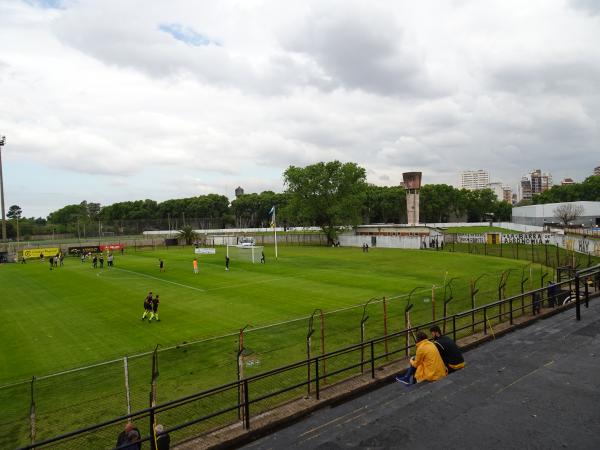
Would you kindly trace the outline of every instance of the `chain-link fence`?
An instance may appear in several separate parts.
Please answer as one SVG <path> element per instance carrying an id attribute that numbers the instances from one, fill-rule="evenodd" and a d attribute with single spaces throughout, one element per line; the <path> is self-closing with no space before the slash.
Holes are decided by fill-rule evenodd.
<path id="1" fill-rule="evenodd" d="M 526 289 L 540 286 L 543 273 L 540 267 L 528 265 L 518 270 L 484 274 L 475 280 L 457 278 L 444 280 L 441 286 L 421 286 L 410 292 L 372 299 L 361 305 L 328 312 L 318 308 L 311 316 L 270 326 L 253 328 L 251 324 L 239 333 L 168 348 L 159 347 L 156 351 L 43 377 L 10 386 L 0 387 L 0 398 L 5 408 L 0 425 L 9 448 L 41 440 L 95 423 L 106 417 L 116 417 L 189 395 L 226 382 L 251 377 L 287 364 L 381 336 L 387 336 L 412 325 L 427 322 L 496 300 L 508 296 L 518 294 L 523 287 L 523 274 L 527 274 Z M 356 350 L 337 358 L 335 363 L 323 360 L 320 369 L 326 382 L 333 382 L 352 373 L 365 371 L 366 353 Z M 393 348 L 407 348 L 407 336 L 398 336 L 391 340 L 378 343 L 377 353 L 387 353 Z M 336 364 L 348 365 L 346 359 L 360 365 L 336 375 Z M 300 370 L 294 375 L 302 379 L 303 374 Z M 498 283 L 505 283 L 499 291 Z"/>
<path id="2" fill-rule="evenodd" d="M 412 326 L 365 340 L 365 324 L 375 317 L 370 308 L 378 303 L 375 299 L 357 310 L 362 341 L 326 353 L 298 359 L 290 364 L 254 374 L 247 373 L 256 366 L 248 363 L 256 360 L 246 346 L 248 341 L 258 339 L 250 332 L 240 331 L 237 351 L 233 352 L 241 370 L 240 379 L 224 385 L 185 395 L 179 390 L 177 398 L 170 401 L 161 399 L 160 403 L 149 408 L 52 439 L 46 443 L 37 441 L 36 448 L 43 448 L 47 445 L 53 448 L 113 448 L 118 434 L 129 420 L 134 421 L 140 432 L 143 441 L 157 442 L 154 425 L 160 423 L 171 436 L 172 443 L 182 442 L 211 430 L 228 426 L 249 427 L 256 416 L 294 399 L 304 397 L 319 398 L 320 392 L 326 386 L 361 373 L 374 377 L 376 368 L 414 352 L 414 341 L 411 336 L 419 329 L 427 329 L 432 325 L 443 326 L 455 340 L 474 333 L 493 334 L 497 324 L 501 322 L 512 323 L 522 316 L 535 316 L 547 308 L 567 308 L 575 303 L 578 319 L 581 303 L 588 301 L 591 295 L 600 292 L 600 265 L 593 269 L 577 272 L 574 278 L 542 288 L 538 288 L 461 312 L 423 322 L 416 326 L 410 322 L 410 314 L 416 306 L 411 295 L 419 292 L 415 290 L 399 301 L 404 318 Z M 151 378 L 161 380 L 170 361 L 168 352 L 155 352 L 150 356 Z M 309 320 L 306 336 L 307 352 L 311 350 L 311 339 L 320 333 L 321 314 L 317 311 Z M 162 386 L 158 382 L 155 399 L 160 399 Z M 381 299 L 377 308 L 385 311 L 387 303 Z"/>

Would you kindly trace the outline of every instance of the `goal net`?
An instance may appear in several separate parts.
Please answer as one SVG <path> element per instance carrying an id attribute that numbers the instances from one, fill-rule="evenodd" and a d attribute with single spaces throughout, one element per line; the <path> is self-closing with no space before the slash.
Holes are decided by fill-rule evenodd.
<path id="1" fill-rule="evenodd" d="M 233 260 L 244 261 L 248 261 L 254 263 L 259 263 L 261 259 L 264 246 L 258 246 L 235 245 L 233 246 L 227 246 L 227 255 Z"/>

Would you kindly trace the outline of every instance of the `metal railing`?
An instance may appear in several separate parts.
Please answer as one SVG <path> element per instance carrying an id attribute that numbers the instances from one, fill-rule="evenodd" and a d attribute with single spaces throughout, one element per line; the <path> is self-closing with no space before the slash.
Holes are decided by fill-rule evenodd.
<path id="1" fill-rule="evenodd" d="M 264 412 L 296 399 L 309 397 L 318 402 L 324 387 L 361 375 L 368 366 L 371 379 L 376 378 L 376 368 L 404 358 L 415 348 L 415 343 L 410 340 L 411 333 L 437 325 L 444 328 L 456 340 L 474 333 L 494 334 L 494 326 L 501 324 L 514 324 L 517 317 L 525 318 L 541 314 L 542 308 L 563 309 L 575 306 L 577 321 L 581 316 L 581 302 L 587 307 L 591 296 L 600 293 L 600 264 L 577 272 L 573 278 L 435 320 L 313 357 L 164 403 L 26 446 L 22 450 L 52 446 L 52 448 L 114 448 L 117 435 L 126 422 L 146 423 L 141 434 L 141 443 L 148 442 L 151 449 L 155 448 L 156 440 L 162 434 L 169 433 L 173 443 L 194 439 L 212 430 L 229 426 L 247 429 L 252 427 L 252 420 Z M 168 424 L 162 433 L 155 433 L 155 424 L 160 423 Z"/>

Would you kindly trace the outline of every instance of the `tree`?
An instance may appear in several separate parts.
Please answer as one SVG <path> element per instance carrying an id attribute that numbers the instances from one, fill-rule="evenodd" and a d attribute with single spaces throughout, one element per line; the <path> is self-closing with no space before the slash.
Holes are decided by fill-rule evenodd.
<path id="1" fill-rule="evenodd" d="M 198 233 L 197 233 L 193 230 L 192 226 L 186 225 L 180 231 L 177 236 L 178 238 L 186 240 L 185 241 L 186 245 L 191 245 L 198 237 Z"/>
<path id="2" fill-rule="evenodd" d="M 420 192 L 420 221 L 425 223 L 430 222 L 449 222 L 452 215 L 459 215 L 460 205 L 459 200 L 460 192 L 453 187 L 445 184 L 429 184 L 423 186 Z"/>
<path id="3" fill-rule="evenodd" d="M 16 220 L 21 218 L 22 213 L 22 209 L 17 205 L 14 205 L 10 206 L 8 211 L 7 213 L 7 217 L 11 219 L 15 219 Z"/>
<path id="4" fill-rule="evenodd" d="M 583 214 L 584 210 L 583 205 L 577 205 L 570 203 L 565 203 L 558 206 L 554 209 L 554 217 L 563 223 L 563 226 L 566 227 L 574 220 L 575 220 Z"/>
<path id="5" fill-rule="evenodd" d="M 369 184 L 366 190 L 365 200 L 363 213 L 364 217 L 364 223 L 402 223 L 406 218 L 406 197 L 404 189 L 399 186 L 394 186 L 390 187 L 384 186 L 377 186 Z"/>
<path id="6" fill-rule="evenodd" d="M 322 162 L 304 167 L 289 166 L 284 173 L 284 181 L 289 197 L 288 214 L 293 214 L 298 222 L 321 227 L 327 236 L 328 242 L 334 243 L 340 226 L 349 225 L 357 225 L 361 218 L 361 210 L 364 203 L 366 187 L 366 170 L 353 163 L 342 163 L 338 161 Z"/>

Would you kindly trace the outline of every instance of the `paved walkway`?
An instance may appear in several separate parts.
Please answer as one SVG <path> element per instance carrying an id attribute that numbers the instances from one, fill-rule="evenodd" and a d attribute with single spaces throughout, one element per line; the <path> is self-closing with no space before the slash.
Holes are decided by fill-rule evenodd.
<path id="1" fill-rule="evenodd" d="M 350 401 L 319 410 L 297 423 L 247 445 L 247 449 L 333 449 L 350 448 L 373 449 L 401 448 L 420 449 L 510 449 L 600 449 L 600 300 L 591 301 L 589 309 L 582 308 L 582 321 L 576 322 L 574 309 L 540 321 L 526 328 L 515 331 L 466 353 L 467 368 L 435 383 L 426 383 L 410 387 L 393 382 Z"/>

